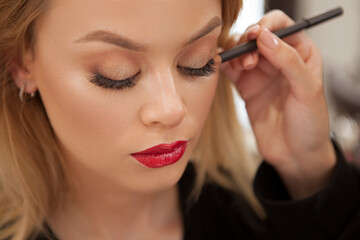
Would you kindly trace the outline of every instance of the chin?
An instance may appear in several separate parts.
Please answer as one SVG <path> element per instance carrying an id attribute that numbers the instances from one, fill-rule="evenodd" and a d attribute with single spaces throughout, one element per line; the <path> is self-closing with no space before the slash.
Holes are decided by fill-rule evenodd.
<path id="1" fill-rule="evenodd" d="M 137 175 L 136 181 L 131 184 L 130 188 L 135 192 L 139 194 L 149 194 L 164 191 L 174 187 L 178 182 L 182 176 L 189 161 L 189 158 L 182 158 L 181 160 L 173 164 L 169 165 L 159 168 L 148 168 L 144 166 L 140 166 L 141 170 Z"/>

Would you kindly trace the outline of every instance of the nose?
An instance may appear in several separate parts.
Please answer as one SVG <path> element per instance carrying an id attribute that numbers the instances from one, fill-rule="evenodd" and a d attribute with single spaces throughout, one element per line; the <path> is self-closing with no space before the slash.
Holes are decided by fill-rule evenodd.
<path id="1" fill-rule="evenodd" d="M 177 91 L 173 75 L 169 72 L 161 74 L 157 74 L 151 81 L 151 88 L 148 90 L 152 92 L 148 96 L 146 102 L 141 110 L 141 118 L 144 124 L 150 126 L 159 125 L 167 128 L 171 128 L 175 127 L 181 123 L 185 116 L 185 109 L 183 101 L 180 94 Z"/>

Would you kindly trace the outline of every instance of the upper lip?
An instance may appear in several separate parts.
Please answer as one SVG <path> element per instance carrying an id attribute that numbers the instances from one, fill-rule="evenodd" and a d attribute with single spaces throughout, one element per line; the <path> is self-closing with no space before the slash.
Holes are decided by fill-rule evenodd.
<path id="1" fill-rule="evenodd" d="M 186 141 L 178 141 L 168 144 L 160 144 L 147 149 L 139 152 L 133 153 L 132 154 L 132 155 L 141 154 L 159 154 L 168 153 L 173 151 L 182 145 L 188 142 Z"/>

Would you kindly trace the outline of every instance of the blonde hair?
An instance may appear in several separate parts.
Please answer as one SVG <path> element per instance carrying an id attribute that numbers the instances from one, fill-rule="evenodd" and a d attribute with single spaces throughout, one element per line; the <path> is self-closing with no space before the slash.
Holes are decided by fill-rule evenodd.
<path id="1" fill-rule="evenodd" d="M 56 207 L 65 181 L 61 159 L 61 154 L 55 140 L 55 135 L 48 120 L 40 95 L 25 103 L 20 101 L 18 95 L 18 89 L 11 75 L 13 64 L 21 65 L 26 51 L 32 50 L 36 44 L 34 25 L 41 14 L 47 9 L 49 4 L 49 0 L 0 0 L 0 239 L 25 239 L 38 234 L 42 231 L 44 221 L 50 211 Z M 246 162 L 249 158 L 243 143 L 241 130 L 236 117 L 232 93 L 231 84 L 221 76 L 214 101 L 199 142 L 193 155 L 197 176 L 194 195 L 198 195 L 205 181 L 212 180 L 227 188 L 236 189 L 243 194 L 254 209 L 260 209 L 251 189 L 251 175 L 252 171 Z M 222 0 L 222 12 L 224 25 L 219 40 L 219 46 L 224 46 L 228 36 L 230 28 L 236 19 L 242 5 L 242 0 Z M 228 174 L 224 174 L 220 167 L 228 170 Z"/>

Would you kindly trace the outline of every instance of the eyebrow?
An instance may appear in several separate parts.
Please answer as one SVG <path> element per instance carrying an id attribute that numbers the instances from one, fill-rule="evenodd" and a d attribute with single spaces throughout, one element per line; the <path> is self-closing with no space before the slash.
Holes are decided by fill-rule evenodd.
<path id="1" fill-rule="evenodd" d="M 107 43 L 130 50 L 143 52 L 147 49 L 142 45 L 128 38 L 108 31 L 100 30 L 89 32 L 89 33 L 73 42 L 76 43 L 83 43 L 87 42 L 98 41 Z M 190 39 L 186 42 L 185 42 L 184 46 L 188 45 L 203 37 L 211 32 L 216 28 L 223 25 L 222 20 L 218 17 L 214 17 L 199 31 L 190 37 Z"/>
<path id="2" fill-rule="evenodd" d="M 192 43 L 208 34 L 218 27 L 223 25 L 223 24 L 222 20 L 218 17 L 214 17 L 199 31 L 192 36 L 184 45 L 188 45 L 188 44 Z"/>

